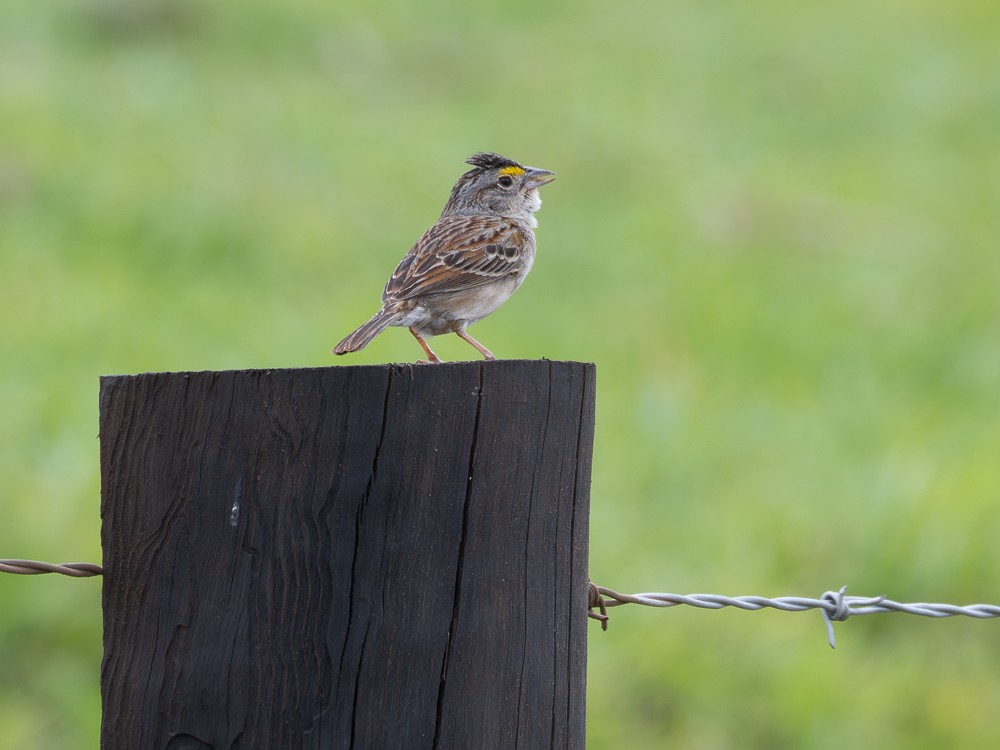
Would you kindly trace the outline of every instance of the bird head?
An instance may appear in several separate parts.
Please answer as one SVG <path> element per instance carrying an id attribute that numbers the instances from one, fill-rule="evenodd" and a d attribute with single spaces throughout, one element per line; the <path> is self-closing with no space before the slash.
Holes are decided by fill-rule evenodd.
<path id="1" fill-rule="evenodd" d="M 541 200 L 537 189 L 555 179 L 555 174 L 547 170 L 524 166 L 506 157 L 494 153 L 478 152 L 465 161 L 474 168 L 461 175 L 441 216 L 456 214 L 488 214 L 518 218 L 534 223 L 533 213 L 541 207 Z"/>

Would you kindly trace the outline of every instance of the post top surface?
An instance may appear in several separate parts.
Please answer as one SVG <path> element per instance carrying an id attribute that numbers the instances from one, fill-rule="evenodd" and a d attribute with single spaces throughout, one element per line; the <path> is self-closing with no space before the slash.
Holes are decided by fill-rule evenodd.
<path id="1" fill-rule="evenodd" d="M 444 362 L 436 364 L 396 363 L 349 365 L 337 365 L 314 367 L 286 367 L 235 369 L 231 370 L 173 371 L 109 374 L 100 376 L 101 383 L 121 378 L 215 376 L 226 375 L 258 377 L 272 375 L 291 375 L 298 373 L 314 375 L 330 371 L 369 373 L 390 371 L 398 374 L 472 369 L 479 370 L 491 368 L 497 371 L 535 367 L 547 369 L 553 366 L 569 367 L 578 366 L 588 370 L 596 368 L 595 363 L 567 360 L 551 360 L 503 359 L 505 360 L 482 361 L 476 360 L 466 361 Z"/>

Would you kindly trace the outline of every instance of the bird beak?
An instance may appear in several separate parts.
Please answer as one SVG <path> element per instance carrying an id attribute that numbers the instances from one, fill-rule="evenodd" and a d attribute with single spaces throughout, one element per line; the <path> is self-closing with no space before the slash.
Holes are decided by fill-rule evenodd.
<path id="1" fill-rule="evenodd" d="M 535 189 L 552 181 L 556 178 L 555 173 L 547 170 L 528 167 L 526 169 L 527 179 L 525 184 L 528 189 Z"/>

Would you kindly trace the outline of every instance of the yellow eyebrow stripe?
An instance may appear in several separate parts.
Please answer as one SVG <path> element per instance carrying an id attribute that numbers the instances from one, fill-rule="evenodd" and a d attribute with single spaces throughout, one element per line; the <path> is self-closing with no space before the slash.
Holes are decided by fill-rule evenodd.
<path id="1" fill-rule="evenodd" d="M 519 176 L 525 174 L 524 168 L 513 166 L 503 168 L 498 171 L 498 175 L 502 175 Z"/>

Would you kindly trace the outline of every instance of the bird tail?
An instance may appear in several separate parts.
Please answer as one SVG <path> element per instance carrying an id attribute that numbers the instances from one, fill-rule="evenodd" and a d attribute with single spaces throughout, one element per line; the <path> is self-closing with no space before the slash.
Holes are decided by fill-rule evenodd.
<path id="1" fill-rule="evenodd" d="M 390 312 L 383 309 L 368 321 L 346 337 L 333 349 L 333 354 L 340 355 L 361 350 L 389 326 L 398 324 L 402 316 L 397 312 Z"/>

